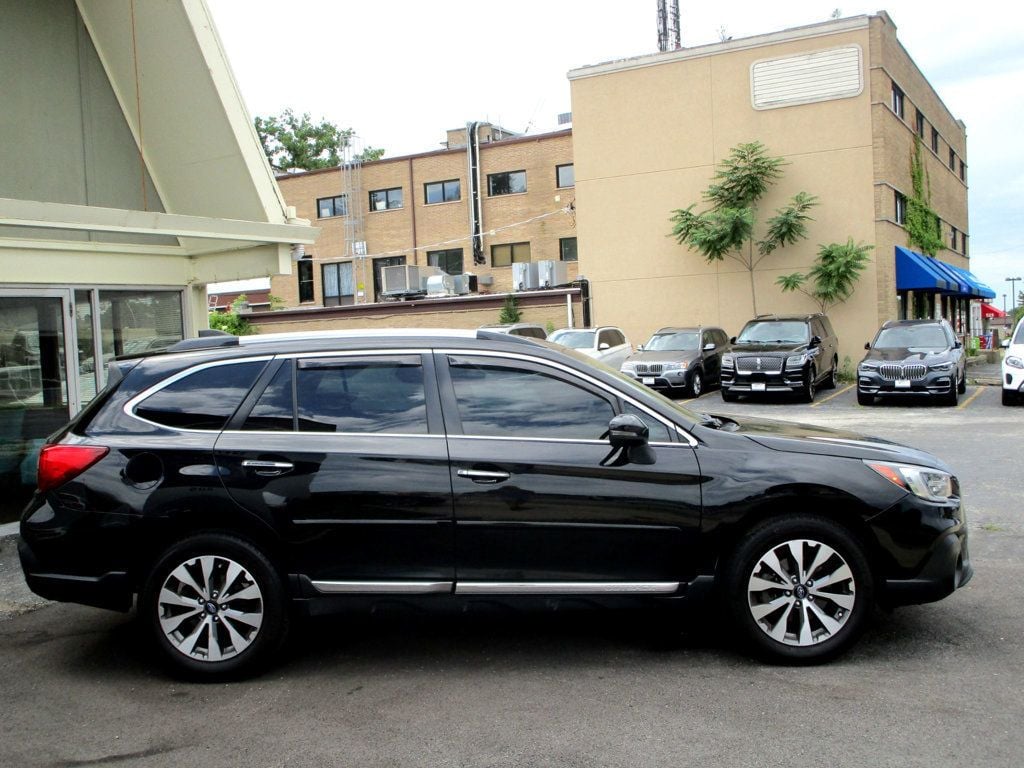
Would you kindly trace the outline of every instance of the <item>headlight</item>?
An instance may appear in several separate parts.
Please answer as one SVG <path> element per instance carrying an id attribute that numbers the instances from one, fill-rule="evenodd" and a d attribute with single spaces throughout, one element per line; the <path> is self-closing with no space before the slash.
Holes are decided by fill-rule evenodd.
<path id="1" fill-rule="evenodd" d="M 635 370 L 635 363 L 631 362 L 623 362 L 620 368 L 620 372 L 626 372 L 633 373 Z"/>
<path id="2" fill-rule="evenodd" d="M 688 362 L 668 362 L 663 365 L 663 371 L 686 370 L 688 366 Z"/>
<path id="3" fill-rule="evenodd" d="M 722 358 L 721 364 L 723 368 L 734 368 L 734 358 L 730 355 L 724 355 Z"/>
<path id="4" fill-rule="evenodd" d="M 954 366 L 953 362 L 943 362 L 929 365 L 929 370 L 934 371 L 947 372 L 952 370 Z"/>
<path id="5" fill-rule="evenodd" d="M 1012 356 L 1008 356 L 1005 360 L 1007 366 L 1020 369 L 1024 369 L 1024 361 L 1020 357 Z"/>
<path id="6" fill-rule="evenodd" d="M 896 485 L 927 501 L 944 503 L 960 494 L 955 478 L 948 473 L 935 469 L 911 465 L 907 465 L 885 462 L 873 462 L 865 460 L 865 464 L 880 475 Z"/>
<path id="7" fill-rule="evenodd" d="M 802 355 L 788 357 L 786 360 L 786 369 L 793 369 L 802 367 L 806 360 L 806 356 Z"/>
<path id="8" fill-rule="evenodd" d="M 877 371 L 879 367 L 879 363 L 872 361 L 865 361 L 861 362 L 859 366 L 861 370 L 866 371 Z"/>

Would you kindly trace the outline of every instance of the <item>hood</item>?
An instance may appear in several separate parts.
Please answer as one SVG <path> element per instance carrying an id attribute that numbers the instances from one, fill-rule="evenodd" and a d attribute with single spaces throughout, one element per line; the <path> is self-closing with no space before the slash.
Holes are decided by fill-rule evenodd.
<path id="1" fill-rule="evenodd" d="M 736 423 L 731 433 L 742 435 L 767 448 L 778 451 L 906 463 L 936 468 L 947 472 L 951 471 L 941 460 L 929 453 L 877 437 L 866 436 L 858 433 L 805 424 L 754 418 L 728 416 L 723 418 Z"/>
<path id="2" fill-rule="evenodd" d="M 934 362 L 940 359 L 949 357 L 951 350 L 947 349 L 901 348 L 884 348 L 868 350 L 863 359 L 865 361 L 924 363 Z"/>
<path id="3" fill-rule="evenodd" d="M 672 350 L 647 350 L 635 353 L 627 358 L 627 362 L 659 363 L 676 362 L 691 362 L 697 360 L 700 354 L 699 350 L 682 351 Z"/>
<path id="4" fill-rule="evenodd" d="M 734 344 L 731 350 L 734 354 L 767 353 L 775 353 L 791 355 L 805 352 L 809 347 L 809 343 L 805 342 L 799 343 L 792 342 L 778 343 L 740 343 Z"/>

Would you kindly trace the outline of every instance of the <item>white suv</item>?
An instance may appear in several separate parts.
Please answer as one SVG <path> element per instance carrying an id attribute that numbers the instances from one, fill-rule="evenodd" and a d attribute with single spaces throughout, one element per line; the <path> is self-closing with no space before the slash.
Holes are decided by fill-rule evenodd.
<path id="1" fill-rule="evenodd" d="M 547 340 L 576 350 L 617 370 L 632 352 L 632 348 L 622 330 L 616 327 L 607 326 L 594 328 L 565 328 L 554 331 Z"/>
<path id="2" fill-rule="evenodd" d="M 1024 387 L 1024 318 L 1018 324 L 1007 346 L 1002 364 L 1002 405 L 1012 405 L 1020 401 Z"/>

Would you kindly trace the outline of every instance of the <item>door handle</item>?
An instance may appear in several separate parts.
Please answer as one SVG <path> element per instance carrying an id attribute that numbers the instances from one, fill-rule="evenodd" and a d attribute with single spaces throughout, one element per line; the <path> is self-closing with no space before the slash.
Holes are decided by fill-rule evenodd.
<path id="1" fill-rule="evenodd" d="M 257 460 L 245 460 L 241 463 L 244 468 L 254 470 L 256 475 L 271 477 L 281 475 L 294 469 L 294 465 L 289 462 L 284 462 Z"/>
<path id="2" fill-rule="evenodd" d="M 510 479 L 510 473 L 502 471 L 495 471 L 464 469 L 458 469 L 457 476 L 467 478 L 479 484 L 495 484 Z"/>

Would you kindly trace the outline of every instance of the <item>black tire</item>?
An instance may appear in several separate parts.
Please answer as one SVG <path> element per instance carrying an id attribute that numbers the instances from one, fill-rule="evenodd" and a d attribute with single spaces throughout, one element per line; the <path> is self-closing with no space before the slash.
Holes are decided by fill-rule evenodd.
<path id="1" fill-rule="evenodd" d="M 804 402 L 811 403 L 814 401 L 817 386 L 816 379 L 817 374 L 814 366 L 809 366 L 805 379 L 804 384 L 800 392 L 801 398 Z"/>
<path id="2" fill-rule="evenodd" d="M 865 406 L 869 406 L 874 404 L 875 398 L 874 396 L 863 392 L 858 389 L 857 394 L 857 401 L 859 405 Z"/>
<path id="3" fill-rule="evenodd" d="M 689 385 L 689 389 L 690 395 L 694 398 L 700 397 L 704 390 L 703 385 L 704 383 L 701 369 L 695 369 L 692 374 Z"/>
<path id="4" fill-rule="evenodd" d="M 962 395 L 966 393 L 967 389 L 966 380 L 966 370 L 962 377 L 959 381 L 958 389 L 958 393 Z"/>
<path id="5" fill-rule="evenodd" d="M 1018 396 L 1016 391 L 1003 388 L 1002 391 L 1002 405 L 1007 406 L 1012 406 L 1017 404 Z"/>
<path id="6" fill-rule="evenodd" d="M 195 679 L 235 678 L 255 672 L 279 650 L 288 632 L 287 598 L 281 576 L 264 554 L 248 541 L 220 533 L 201 533 L 170 546 L 153 568 L 141 593 L 138 608 L 139 616 L 153 633 L 162 657 L 173 670 Z"/>
<path id="7" fill-rule="evenodd" d="M 954 379 L 950 384 L 949 392 L 942 396 L 942 401 L 944 405 L 951 407 L 957 406 L 959 398 L 959 390 L 954 374 Z"/>
<path id="8" fill-rule="evenodd" d="M 721 397 L 724 402 L 736 402 L 739 397 L 737 394 L 731 392 L 729 388 L 723 386 L 720 390 Z"/>
<path id="9" fill-rule="evenodd" d="M 834 356 L 828 378 L 821 384 L 821 389 L 835 389 L 838 384 L 838 358 Z"/>
<path id="10" fill-rule="evenodd" d="M 837 523 L 810 514 L 772 518 L 758 525 L 746 535 L 727 563 L 724 575 L 729 615 L 742 641 L 759 656 L 773 662 L 792 664 L 812 664 L 827 661 L 847 650 L 863 631 L 874 605 L 874 582 L 864 547 L 852 533 Z M 795 570 L 794 550 L 811 570 L 800 574 L 796 585 L 792 584 L 790 570 Z M 814 586 L 829 574 L 837 577 L 831 584 Z M 765 564 L 770 554 L 783 573 Z"/>

